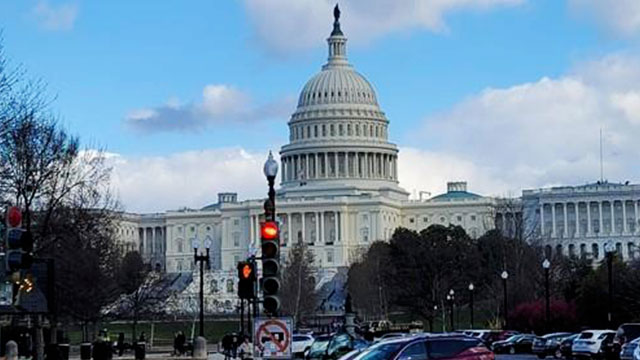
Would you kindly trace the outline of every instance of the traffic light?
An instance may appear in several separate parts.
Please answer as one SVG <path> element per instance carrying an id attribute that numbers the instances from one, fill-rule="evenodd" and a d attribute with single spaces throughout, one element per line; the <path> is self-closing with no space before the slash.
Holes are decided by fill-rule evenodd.
<path id="1" fill-rule="evenodd" d="M 7 226 L 5 238 L 5 254 L 6 269 L 7 273 L 13 273 L 25 269 L 29 269 L 33 263 L 33 238 L 31 233 L 21 227 L 22 217 L 22 213 L 18 207 L 12 206 L 7 210 L 6 223 Z"/>
<path id="2" fill-rule="evenodd" d="M 256 273 L 253 262 L 241 261 L 243 262 L 238 262 L 238 266 L 237 266 L 239 282 L 238 283 L 238 294 L 239 298 L 244 299 L 254 299 L 256 296 Z"/>
<path id="3" fill-rule="evenodd" d="M 270 314 L 275 315 L 278 311 L 280 307 L 280 301 L 278 296 L 278 292 L 280 288 L 279 269 L 279 231 L 277 223 L 272 221 L 268 221 L 262 224 L 261 233 L 261 237 L 262 243 L 261 247 L 262 251 L 262 274 L 263 272 L 262 286 L 264 298 L 263 303 L 264 310 Z"/>

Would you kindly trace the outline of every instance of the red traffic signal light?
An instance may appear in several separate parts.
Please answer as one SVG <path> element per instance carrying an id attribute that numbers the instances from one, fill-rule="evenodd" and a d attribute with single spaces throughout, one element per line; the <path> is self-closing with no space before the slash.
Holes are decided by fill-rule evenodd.
<path id="1" fill-rule="evenodd" d="M 248 264 L 244 264 L 241 269 L 241 277 L 244 279 L 249 279 L 253 272 L 253 271 L 252 267 Z"/>
<path id="2" fill-rule="evenodd" d="M 21 225 L 22 219 L 22 214 L 20 208 L 16 206 L 12 206 L 8 208 L 7 215 L 7 224 L 11 227 L 18 227 Z"/>
<path id="3" fill-rule="evenodd" d="M 273 240 L 278 238 L 278 227 L 276 223 L 271 221 L 267 222 L 266 222 L 262 225 L 261 232 L 261 236 L 263 240 Z"/>

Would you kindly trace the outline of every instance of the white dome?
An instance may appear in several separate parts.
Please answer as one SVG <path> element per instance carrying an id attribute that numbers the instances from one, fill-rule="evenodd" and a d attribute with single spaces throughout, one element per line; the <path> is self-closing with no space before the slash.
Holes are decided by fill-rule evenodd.
<path id="1" fill-rule="evenodd" d="M 312 105 L 349 103 L 350 104 L 360 104 L 377 105 L 376 95 L 370 83 L 360 74 L 347 66 L 336 66 L 334 67 L 327 67 L 310 79 L 303 88 L 299 96 L 298 108 Z"/>

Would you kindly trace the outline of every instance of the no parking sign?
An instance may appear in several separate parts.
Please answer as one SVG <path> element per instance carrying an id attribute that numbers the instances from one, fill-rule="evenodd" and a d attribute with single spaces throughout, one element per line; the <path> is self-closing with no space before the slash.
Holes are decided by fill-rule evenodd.
<path id="1" fill-rule="evenodd" d="M 291 318 L 256 318 L 254 325 L 254 357 L 276 359 L 291 358 L 291 340 L 292 322 Z"/>

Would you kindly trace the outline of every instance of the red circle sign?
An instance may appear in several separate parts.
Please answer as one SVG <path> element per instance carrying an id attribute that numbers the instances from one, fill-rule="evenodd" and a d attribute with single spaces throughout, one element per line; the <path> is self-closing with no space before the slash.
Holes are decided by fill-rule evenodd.
<path id="1" fill-rule="evenodd" d="M 282 353 L 287 349 L 288 341 L 290 335 L 288 331 L 287 327 L 283 322 L 275 320 L 268 320 L 259 327 L 257 333 L 256 345 L 263 351 L 263 347 L 260 341 L 257 340 L 260 339 L 262 334 L 265 333 L 277 347 Z M 284 338 L 282 342 L 278 341 L 275 337 L 266 327 L 270 325 L 274 325 L 281 329 L 284 335 Z"/>
<path id="2" fill-rule="evenodd" d="M 8 210 L 7 215 L 7 219 L 9 226 L 13 227 L 17 227 L 20 226 L 22 219 L 22 214 L 20 208 L 16 206 L 10 206 Z"/>

